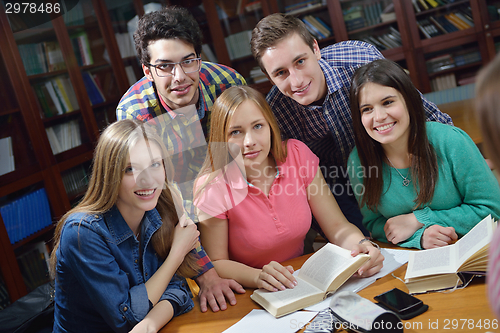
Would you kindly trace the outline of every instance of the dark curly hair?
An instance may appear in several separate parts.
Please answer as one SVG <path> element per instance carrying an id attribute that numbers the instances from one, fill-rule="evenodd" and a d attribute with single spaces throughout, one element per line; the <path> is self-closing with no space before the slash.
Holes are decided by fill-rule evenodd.
<path id="1" fill-rule="evenodd" d="M 175 6 L 168 6 L 158 11 L 148 13 L 141 17 L 138 23 L 138 27 L 134 35 L 135 46 L 140 62 L 145 65 L 150 64 L 151 58 L 149 53 L 148 46 L 151 42 L 162 39 L 179 39 L 193 46 L 197 55 L 201 55 L 202 39 L 203 35 L 196 20 L 186 8 Z"/>

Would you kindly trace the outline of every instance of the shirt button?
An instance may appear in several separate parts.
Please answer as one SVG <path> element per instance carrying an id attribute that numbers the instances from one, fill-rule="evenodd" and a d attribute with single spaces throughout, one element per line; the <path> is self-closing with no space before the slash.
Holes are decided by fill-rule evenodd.
<path id="1" fill-rule="evenodd" d="M 126 317 L 124 316 L 122 316 L 122 319 L 126 319 Z"/>
<path id="2" fill-rule="evenodd" d="M 148 273 L 145 273 L 145 276 L 148 276 Z"/>
<path id="3" fill-rule="evenodd" d="M 98 215 L 94 215 L 94 216 L 96 219 L 100 217 Z"/>
<path id="4" fill-rule="evenodd" d="M 276 222 L 277 218 L 276 217 L 273 218 Z"/>
<path id="5" fill-rule="evenodd" d="M 136 263 L 139 261 L 136 259 L 133 261 Z"/>
<path id="6" fill-rule="evenodd" d="M 126 305 L 123 309 L 124 313 L 125 312 L 129 309 L 128 308 Z"/>

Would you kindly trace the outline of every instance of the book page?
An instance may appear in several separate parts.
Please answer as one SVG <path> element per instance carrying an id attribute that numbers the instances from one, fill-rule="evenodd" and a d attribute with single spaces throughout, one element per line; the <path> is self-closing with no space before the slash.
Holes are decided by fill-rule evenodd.
<path id="1" fill-rule="evenodd" d="M 287 289 L 274 292 L 268 291 L 264 289 L 259 289 L 254 291 L 254 293 L 258 294 L 274 305 L 278 308 L 286 304 L 292 303 L 301 299 L 307 296 L 318 294 L 323 294 L 323 291 L 297 277 L 298 284 L 292 289 Z"/>
<path id="2" fill-rule="evenodd" d="M 299 277 L 320 289 L 326 291 L 333 279 L 348 267 L 352 263 L 357 260 L 356 258 L 351 256 L 350 251 L 339 247 L 330 243 L 328 243 L 319 250 L 305 262 L 300 271 Z"/>
<path id="3" fill-rule="evenodd" d="M 452 273 L 456 271 L 456 255 L 454 249 L 455 244 L 451 245 L 427 250 L 415 251 L 411 251 L 409 257 L 408 267 L 406 272 L 405 279 L 422 276 L 437 274 Z"/>
<path id="4" fill-rule="evenodd" d="M 456 243 L 458 254 L 458 262 L 457 269 L 470 257 L 490 242 L 493 234 L 493 228 L 494 224 L 492 220 L 491 215 L 489 215 L 479 223 Z"/>

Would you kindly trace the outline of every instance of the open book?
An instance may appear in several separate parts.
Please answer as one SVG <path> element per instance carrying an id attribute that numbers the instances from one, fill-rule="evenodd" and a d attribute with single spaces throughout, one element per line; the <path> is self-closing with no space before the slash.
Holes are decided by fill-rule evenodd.
<path id="1" fill-rule="evenodd" d="M 496 223 L 490 215 L 480 222 L 464 236 L 454 244 L 433 249 L 417 251 L 410 251 L 408 265 L 405 277 L 405 282 L 411 294 L 431 291 L 451 288 L 462 285 L 459 272 L 486 272 L 487 268 L 489 244 L 496 227 Z"/>
<path id="2" fill-rule="evenodd" d="M 303 265 L 296 279 L 298 283 L 293 289 L 288 289 L 281 291 L 272 292 L 262 289 L 255 290 L 250 298 L 260 305 L 275 317 L 279 317 L 292 312 L 314 304 L 321 301 L 330 294 L 334 292 L 368 260 L 370 256 L 366 254 L 360 254 L 355 257 L 351 257 L 351 251 L 342 248 L 330 243 L 328 243 L 311 256 Z"/>

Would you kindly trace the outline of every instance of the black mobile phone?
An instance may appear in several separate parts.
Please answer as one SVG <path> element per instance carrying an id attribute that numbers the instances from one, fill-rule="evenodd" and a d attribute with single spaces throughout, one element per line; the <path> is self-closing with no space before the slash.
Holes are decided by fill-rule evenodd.
<path id="1" fill-rule="evenodd" d="M 428 306 L 424 304 L 421 300 L 397 288 L 392 289 L 379 295 L 374 297 L 375 300 L 379 302 L 382 307 L 386 308 L 395 312 L 401 317 L 401 319 L 411 318 L 426 311 Z"/>

